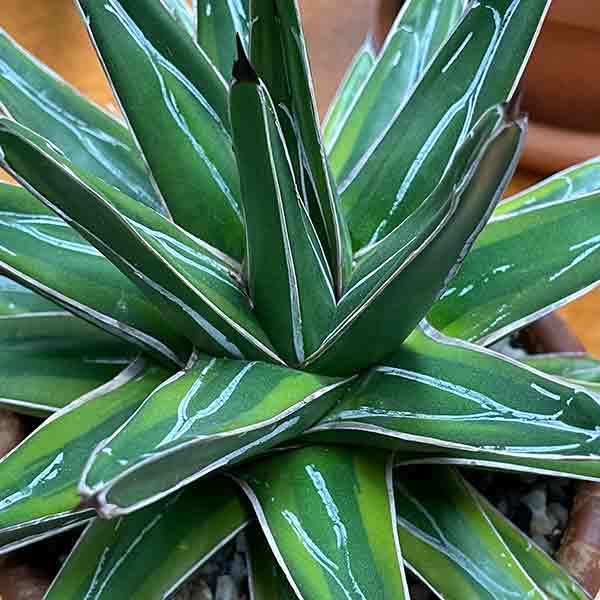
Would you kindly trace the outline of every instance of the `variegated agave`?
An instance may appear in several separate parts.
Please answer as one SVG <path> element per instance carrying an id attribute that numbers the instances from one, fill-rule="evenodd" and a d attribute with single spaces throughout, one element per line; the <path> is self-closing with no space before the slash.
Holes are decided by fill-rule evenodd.
<path id="1" fill-rule="evenodd" d="M 379 54 L 367 43 L 359 52 L 320 133 L 298 8 L 289 0 L 197 0 L 197 23 L 177 0 L 77 0 L 128 124 L 90 104 L 2 34 L 0 45 L 0 99 L 8 116 L 0 121 L 2 164 L 23 185 L 0 187 L 0 334 L 2 341 L 0 396 L 11 409 L 48 418 L 0 464 L 0 543 L 4 552 L 90 522 L 47 596 L 52 600 L 165 598 L 222 544 L 247 528 L 251 559 L 250 593 L 255 600 L 280 598 L 388 600 L 408 597 L 404 566 L 414 571 L 444 599 L 586 598 L 585 592 L 476 493 L 454 464 L 600 480 L 598 396 L 583 384 L 505 358 L 485 347 L 590 288 L 598 278 L 600 160 L 573 169 L 495 207 L 515 167 L 527 125 L 510 102 L 547 8 L 547 0 L 413 0 L 407 3 Z"/>

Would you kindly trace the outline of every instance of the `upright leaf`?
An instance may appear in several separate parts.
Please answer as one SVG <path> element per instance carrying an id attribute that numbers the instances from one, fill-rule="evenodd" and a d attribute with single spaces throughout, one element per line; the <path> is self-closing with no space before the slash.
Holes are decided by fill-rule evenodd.
<path id="1" fill-rule="evenodd" d="M 111 520 L 96 519 L 90 524 L 64 564 L 58 576 L 45 596 L 45 600 L 80 600 L 84 598 L 98 600 L 114 600 L 118 598 L 162 599 L 168 597 L 207 560 L 219 549 L 243 529 L 252 516 L 235 485 L 226 479 L 218 478 L 199 485 L 193 485 L 155 505 L 129 516 Z"/>
<path id="2" fill-rule="evenodd" d="M 394 478 L 395 498 L 400 541 L 404 549 L 406 560 L 422 579 L 442 598 L 449 600 L 506 600 L 510 598 L 527 598 L 533 600 L 546 600 L 546 596 L 531 577 L 490 522 L 475 493 L 455 470 L 444 467 L 434 467 L 425 472 L 418 469 L 397 469 Z"/>
<path id="3" fill-rule="evenodd" d="M 243 232 L 238 201 L 238 176 L 230 138 L 226 128 L 228 122 L 227 91 L 225 83 L 205 54 L 189 36 L 181 35 L 180 27 L 157 0 L 109 0 L 103 3 L 92 0 L 78 0 L 92 36 L 132 130 L 139 143 L 153 175 L 175 221 L 196 235 L 237 259 L 242 257 Z"/>
<path id="4" fill-rule="evenodd" d="M 86 99 L 12 40 L 5 32 L 0 31 L 0 107 L 17 121 L 34 130 L 57 146 L 64 155 L 80 168 L 105 180 L 133 198 L 163 214 L 169 213 L 149 176 L 146 167 L 133 139 L 124 124 Z"/>
<path id="5" fill-rule="evenodd" d="M 195 37 L 195 30 L 194 19 L 189 7 L 187 0 L 161 0 L 164 5 L 173 16 L 178 23 L 193 37 Z"/>
<path id="6" fill-rule="evenodd" d="M 337 192 L 331 176 L 322 141 L 306 45 L 298 8 L 296 0 L 251 0 L 252 35 L 251 52 L 252 63 L 265 83 L 278 110 L 285 134 L 286 142 L 291 153 L 298 146 L 300 155 L 297 174 L 304 201 L 308 207 L 316 229 L 324 245 L 336 286 L 337 293 L 341 294 L 344 283 L 350 275 L 352 255 L 347 226 L 339 210 Z"/>
<path id="7" fill-rule="evenodd" d="M 398 460 L 404 463 L 457 463 L 562 475 L 600 481 L 600 437 L 597 427 L 600 417 L 600 402 L 597 395 L 588 392 L 581 385 L 550 378 L 502 355 L 457 340 L 446 338 L 433 331 L 416 331 L 395 354 L 358 381 L 338 406 L 309 433 L 309 440 L 321 443 L 354 443 L 392 448 L 406 453 Z"/>
<path id="8" fill-rule="evenodd" d="M 465 260 L 462 270 L 430 312 L 428 319 L 438 329 L 449 335 L 488 345 L 587 292 L 600 282 L 600 191 L 585 196 L 557 200 L 499 214 L 491 219 Z M 527 251 L 522 251 L 526 243 Z"/>
<path id="9" fill-rule="evenodd" d="M 0 120 L 0 144 L 4 154 L 3 163 L 38 194 L 49 207 L 64 218 L 120 269 L 153 300 L 152 308 L 158 313 L 170 315 L 170 322 L 166 323 L 162 317 L 161 329 L 178 330 L 200 348 L 212 354 L 265 359 L 281 363 L 251 309 L 249 300 L 239 281 L 239 267 L 212 248 L 203 244 L 180 228 L 101 181 L 80 171 L 52 149 L 45 140 L 12 122 Z"/>
<path id="10" fill-rule="evenodd" d="M 80 506 L 81 500 L 77 488 L 79 475 L 89 454 L 98 443 L 109 435 L 130 416 L 152 390 L 164 380 L 168 374 L 160 368 L 148 365 L 142 360 L 138 360 L 105 387 L 69 405 L 44 422 L 36 431 L 0 462 L 0 553 L 45 536 L 67 523 L 77 522 L 90 517 L 90 511 L 72 513 Z"/>
<path id="11" fill-rule="evenodd" d="M 335 326 L 320 348 L 306 361 L 311 370 L 327 373 L 346 373 L 369 367 L 395 351 L 416 326 L 457 271 L 513 174 L 520 151 L 524 130 L 523 122 L 509 123 L 503 122 L 503 113 L 492 108 L 466 140 L 454 163 L 436 190 L 412 217 L 373 249 L 362 256 L 348 289 L 338 305 Z M 369 343 L 377 338 L 377 344 Z"/>
<path id="12" fill-rule="evenodd" d="M 548 6 L 550 0 L 484 0 L 471 3 L 467 14 L 438 53 L 403 108 L 394 118 L 376 144 L 341 187 L 342 205 L 350 227 L 355 249 L 380 241 L 422 203 L 438 183 L 457 148 L 479 118 L 489 107 L 505 101 L 512 96 Z"/>
<path id="13" fill-rule="evenodd" d="M 351 109 L 358 94 L 368 77 L 376 61 L 375 52 L 372 36 L 368 35 L 366 40 L 356 53 L 348 68 L 324 119 L 322 130 L 323 142 L 327 153 L 329 153 Z"/>
<path id="14" fill-rule="evenodd" d="M 277 454 L 238 470 L 237 476 L 251 501 L 273 552 L 299 598 L 330 600 L 364 599 L 401 600 L 409 598 L 402 565 L 402 558 L 394 525 L 395 520 L 391 474 L 387 453 L 346 448 L 309 447 L 298 450 Z"/>
<path id="15" fill-rule="evenodd" d="M 165 326 L 163 315 L 126 277 L 61 219 L 55 216 L 23 189 L 0 183 L 0 271 L 90 322 L 149 351 L 174 363 L 184 361 L 189 353 L 189 343 Z M 52 316 L 45 315 L 42 320 L 34 319 L 31 326 L 11 319 L 7 321 L 9 329 L 4 335 L 8 336 L 11 330 L 25 339 L 45 337 L 49 345 L 53 337 L 67 336 L 71 333 L 82 333 L 76 322 L 67 321 L 67 328 L 60 329 L 65 320 L 54 321 Z M 35 159 L 31 167 L 41 175 L 41 163 Z M 93 335 L 87 338 L 92 343 L 95 339 Z M 88 326 L 88 330 L 94 331 L 94 327 Z"/>
<path id="16" fill-rule="evenodd" d="M 305 205 L 300 198 L 292 165 L 274 106 L 266 88 L 243 58 L 236 63 L 236 81 L 232 88 L 231 103 L 233 135 L 240 168 L 242 195 L 245 216 L 247 245 L 246 260 L 250 292 L 258 315 L 268 335 L 284 360 L 291 366 L 301 365 L 306 357 L 317 349 L 329 331 L 333 320 L 336 300 L 327 261 Z"/>
<path id="17" fill-rule="evenodd" d="M 241 39 L 244 46 L 248 51 L 250 38 L 250 0 L 196 0 L 196 9 L 197 40 L 213 63 L 219 70 L 226 81 L 231 80 L 234 63 L 237 57 L 236 36 Z"/>
<path id="18" fill-rule="evenodd" d="M 377 61 L 367 80 L 357 93 L 329 152 L 329 158 L 334 175 L 338 182 L 343 182 L 385 131 L 407 99 L 414 86 L 423 74 L 431 59 L 446 40 L 462 15 L 465 7 L 465 0 L 412 0 L 406 2 L 391 28 Z"/>
<path id="19" fill-rule="evenodd" d="M 312 375 L 260 362 L 247 362 L 201 357 L 186 370 L 176 375 L 153 393 L 127 423 L 96 448 L 83 473 L 80 487 L 82 495 L 97 505 L 101 514 L 111 517 L 132 512 L 219 468 L 249 458 L 297 435 L 313 424 L 335 405 L 346 382 Z"/>

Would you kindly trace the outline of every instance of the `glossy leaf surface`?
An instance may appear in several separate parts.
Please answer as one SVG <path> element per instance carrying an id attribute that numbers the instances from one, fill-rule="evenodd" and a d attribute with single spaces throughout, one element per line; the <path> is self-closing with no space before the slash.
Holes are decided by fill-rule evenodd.
<path id="1" fill-rule="evenodd" d="M 90 346 L 76 356 L 72 351 L 62 352 L 56 351 L 51 353 L 46 350 L 3 348 L 0 352 L 0 406 L 19 413 L 44 417 L 63 408 L 69 403 L 103 385 L 124 370 L 131 361 L 131 357 L 105 355 L 101 348 Z"/>
<path id="2" fill-rule="evenodd" d="M 133 139 L 124 124 L 86 99 L 12 40 L 5 32 L 0 31 L 0 106 L 16 120 L 49 140 L 80 168 L 103 179 L 137 200 L 165 215 L 166 208 L 147 173 L 146 167 Z"/>
<path id="3" fill-rule="evenodd" d="M 340 599 L 362 599 L 401 600 L 409 597 L 403 572 L 400 550 L 394 529 L 393 502 L 387 453 L 345 448 L 308 447 L 300 450 L 277 454 L 239 470 L 237 475 L 254 506 L 272 550 L 299 598 Z"/>
<path id="4" fill-rule="evenodd" d="M 296 436 L 323 416 L 338 400 L 345 381 L 316 376 L 264 363 L 200 357 L 195 364 L 172 378 L 153 393 L 127 423 L 95 450 L 82 476 L 81 491 L 84 496 L 92 498 L 103 515 L 111 516 L 130 512 L 157 500 L 174 490 L 217 469 L 255 455 Z"/>
<path id="5" fill-rule="evenodd" d="M 553 202 L 498 215 L 490 220 L 465 261 L 461 271 L 427 317 L 431 323 L 446 334 L 487 345 L 551 311 L 595 286 L 600 280 L 600 192 L 581 197 Z M 522 251 L 526 243 L 527 252 Z"/>
<path id="6" fill-rule="evenodd" d="M 431 467 L 426 471 L 419 469 L 396 469 L 394 477 L 394 489 L 400 541 L 405 553 L 405 561 L 443 598 L 449 600 L 507 600 L 511 598 L 546 599 L 542 591 L 530 577 L 488 519 L 476 495 L 456 471 L 445 467 Z"/>
<path id="7" fill-rule="evenodd" d="M 173 16 L 178 23 L 193 37 L 195 37 L 195 31 L 194 18 L 186 0 L 161 0 L 166 8 Z"/>
<path id="8" fill-rule="evenodd" d="M 600 404 L 596 396 L 587 392 L 579 385 L 551 379 L 501 355 L 429 332 L 415 332 L 397 353 L 359 381 L 338 406 L 313 431 L 317 441 L 381 445 L 407 451 L 428 452 L 418 460 L 437 462 L 441 459 L 457 459 L 468 464 L 493 463 L 497 468 L 538 470 L 594 479 L 599 477 L 600 438 L 597 427 L 600 417 Z"/>
<path id="9" fill-rule="evenodd" d="M 367 79 L 376 61 L 375 51 L 372 36 L 369 35 L 352 60 L 329 108 L 322 127 L 323 142 L 326 150 L 329 153 L 348 115 L 361 88 Z"/>
<path id="10" fill-rule="evenodd" d="M 197 40 L 213 63 L 220 71 L 226 81 L 231 81 L 233 65 L 237 57 L 236 42 L 236 36 L 240 37 L 246 49 L 249 45 L 250 31 L 250 11 L 249 0 L 196 0 Z"/>
<path id="11" fill-rule="evenodd" d="M 237 200 L 239 194 L 237 170 L 230 139 L 226 129 L 228 121 L 227 92 L 225 83 L 204 53 L 189 36 L 182 36 L 180 28 L 160 3 L 153 0 L 110 0 L 106 2 L 91 0 L 78 0 L 89 26 L 90 32 L 109 75 L 132 130 L 137 139 L 160 190 L 175 221 L 199 237 L 237 259 L 242 257 L 243 230 Z"/>
<path id="12" fill-rule="evenodd" d="M 291 366 L 301 365 L 307 356 L 317 349 L 329 331 L 333 322 L 336 300 L 327 260 L 297 187 L 292 165 L 275 109 L 265 85 L 248 72 L 249 80 L 235 82 L 231 94 L 232 124 L 236 153 L 240 161 L 241 185 L 246 227 L 247 246 L 246 263 L 250 293 L 258 316 L 281 357 Z"/>
<path id="13" fill-rule="evenodd" d="M 296 0 L 251 0 L 252 31 L 251 62 L 266 85 L 279 113 L 289 151 L 298 150 L 300 163 L 297 169 L 298 185 L 326 252 L 334 279 L 337 293 L 341 294 L 343 286 L 351 271 L 352 254 L 348 229 L 339 209 L 337 191 L 331 176 L 321 137 L 320 128 L 305 39 Z"/>
<path id="14" fill-rule="evenodd" d="M 416 326 L 456 272 L 488 218 L 514 172 L 524 132 L 524 123 L 502 123 L 502 113 L 492 108 L 468 138 L 458 154 L 455 163 L 431 197 L 400 227 L 360 259 L 347 291 L 338 306 L 335 327 L 318 350 L 307 361 L 311 369 L 326 373 L 351 373 L 369 367 L 395 351 Z"/>
<path id="15" fill-rule="evenodd" d="M 551 206 L 561 201 L 565 201 L 600 191 L 600 156 L 586 162 L 567 169 L 548 178 L 536 185 L 502 202 L 495 211 L 494 216 L 523 214 L 533 209 L 542 208 L 547 205 Z"/>
<path id="16" fill-rule="evenodd" d="M 188 343 L 166 328 L 160 311 L 116 268 L 61 219 L 50 212 L 37 200 L 24 190 L 15 186 L 0 184 L 0 271 L 102 328 L 173 362 L 180 361 L 176 353 L 186 355 Z M 64 321 L 62 317 L 57 324 L 52 319 L 35 320 L 31 326 L 24 325 L 20 334 L 31 337 L 40 335 L 51 336 L 53 328 L 57 337 L 77 331 L 78 326 L 69 325 L 63 332 L 59 329 Z M 31 166 L 37 173 L 42 174 L 42 164 L 35 159 Z M 19 333 L 20 322 L 12 321 L 12 327 Z"/>
<path id="17" fill-rule="evenodd" d="M 349 223 L 355 250 L 380 240 L 397 226 L 425 199 L 438 183 L 456 149 L 475 123 L 488 108 L 509 99 L 512 95 L 548 4 L 548 0 L 485 0 L 470 4 L 470 9 L 433 61 L 406 104 L 389 125 L 377 144 L 341 187 L 342 206 Z"/>
<path id="18" fill-rule="evenodd" d="M 245 526 L 252 516 L 248 510 L 245 499 L 233 483 L 226 479 L 219 478 L 191 486 L 159 503 L 129 516 L 111 520 L 94 519 L 77 544 L 45 597 L 48 600 L 113 600 L 119 598 L 161 599 L 169 597 L 179 585 Z"/>
<path id="19" fill-rule="evenodd" d="M 548 554 L 536 545 L 526 536 L 510 521 L 489 503 L 483 496 L 479 495 L 478 500 L 481 506 L 494 527 L 519 562 L 528 574 L 545 593 L 553 600 L 590 600 L 590 597 L 568 573 L 558 564 L 551 559 Z"/>
<path id="20" fill-rule="evenodd" d="M 51 417 L 21 444 L 0 462 L 0 544 L 4 545 L 7 539 L 11 544 L 47 529 L 54 529 L 66 520 L 81 519 L 78 515 L 69 514 L 81 504 L 77 488 L 78 478 L 90 453 L 97 444 L 108 436 L 131 415 L 151 391 L 165 379 L 167 373 L 160 368 L 146 365 L 140 359 L 104 388 L 68 406 Z M 84 515 L 89 518 L 89 511 Z"/>
<path id="21" fill-rule="evenodd" d="M 600 384 L 600 361 L 592 356 L 584 353 L 559 353 L 555 354 L 550 354 L 530 355 L 523 359 L 524 363 L 534 368 L 549 374 L 580 382 L 583 385 L 588 384 Z"/>
<path id="22" fill-rule="evenodd" d="M 297 600 L 298 597 L 288 581 L 283 571 L 278 564 L 272 552 L 265 536 L 258 524 L 251 524 L 246 531 L 247 544 L 249 549 L 248 560 L 248 583 L 252 600 Z"/>
<path id="23" fill-rule="evenodd" d="M 79 171 L 50 148 L 43 139 L 9 121 L 2 121 L 0 125 L 0 141 L 8 167 L 30 185 L 53 210 L 62 216 L 120 269 L 152 299 L 154 309 L 164 312 L 160 330 L 178 329 L 199 347 L 214 354 L 278 359 L 251 309 L 249 299 L 239 283 L 238 266 L 210 247 L 203 244 L 180 228 L 96 178 L 92 178 Z M 170 322 L 164 322 L 164 313 L 170 316 Z"/>
<path id="24" fill-rule="evenodd" d="M 357 93 L 329 154 L 332 171 L 339 183 L 344 181 L 385 131 L 409 96 L 414 86 L 424 73 L 432 58 L 455 27 L 465 8 L 465 0 L 413 0 L 406 3 L 391 28 L 375 65 L 363 87 Z"/>

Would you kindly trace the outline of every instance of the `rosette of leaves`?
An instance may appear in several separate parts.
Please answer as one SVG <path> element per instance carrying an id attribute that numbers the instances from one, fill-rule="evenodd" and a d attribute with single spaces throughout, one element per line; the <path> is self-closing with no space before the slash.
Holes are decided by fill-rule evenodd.
<path id="1" fill-rule="evenodd" d="M 2 406 L 46 420 L 0 464 L 0 542 L 2 553 L 87 523 L 86 528 L 49 592 L 48 599 L 166 598 L 221 546 L 244 530 L 249 540 L 252 599 L 282 598 L 378 600 L 408 598 L 405 569 L 413 570 L 442 598 L 586 598 L 585 592 L 469 486 L 457 465 L 600 479 L 600 405 L 593 389 L 499 355 L 485 347 L 595 285 L 600 267 L 600 162 L 583 164 L 497 206 L 517 163 L 527 125 L 511 100 L 549 4 L 546 0 L 414 0 L 407 2 L 379 53 L 367 42 L 359 52 L 320 131 L 299 11 L 294 0 L 197 1 L 195 18 L 178 0 L 78 0 L 78 5 L 120 105 L 124 122 L 92 105 L 3 34 L 0 40 L 1 163 L 22 185 L 0 187 L 0 314 Z"/>

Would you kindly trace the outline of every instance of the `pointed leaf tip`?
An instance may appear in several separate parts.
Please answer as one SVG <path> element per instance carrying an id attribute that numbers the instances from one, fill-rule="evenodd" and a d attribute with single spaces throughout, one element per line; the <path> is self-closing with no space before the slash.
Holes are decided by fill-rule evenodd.
<path id="1" fill-rule="evenodd" d="M 249 83 L 259 84 L 259 80 L 258 76 L 247 55 L 242 41 L 239 35 L 236 35 L 237 57 L 233 65 L 233 71 L 232 71 L 234 82 Z"/>

